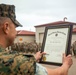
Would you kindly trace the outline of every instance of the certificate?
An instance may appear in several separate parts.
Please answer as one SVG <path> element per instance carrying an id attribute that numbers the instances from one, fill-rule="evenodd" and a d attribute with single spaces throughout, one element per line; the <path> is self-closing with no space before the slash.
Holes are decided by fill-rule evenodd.
<path id="1" fill-rule="evenodd" d="M 53 64 L 58 65 L 62 65 L 62 60 L 63 54 L 64 52 L 67 56 L 70 52 L 71 39 L 72 31 L 72 25 L 58 25 L 54 26 L 50 26 L 45 28 L 45 31 L 42 45 L 42 49 L 41 50 L 47 53 L 46 54 L 46 55 L 43 56 L 41 60 L 43 63 Z"/>

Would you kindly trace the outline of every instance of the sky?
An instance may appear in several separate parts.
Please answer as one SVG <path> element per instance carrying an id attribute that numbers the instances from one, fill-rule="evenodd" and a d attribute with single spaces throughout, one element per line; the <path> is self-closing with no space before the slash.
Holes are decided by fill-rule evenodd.
<path id="1" fill-rule="evenodd" d="M 24 26 L 22 27 L 18 27 L 17 30 L 22 30 L 35 31 L 35 27 L 33 26 L 49 23 L 59 21 L 63 21 L 64 17 L 67 17 L 66 21 L 73 22 L 75 22 L 76 24 L 76 0 L 0 0 L 0 5 L 1 3 L 15 5 L 15 7 L 16 19 Z"/>

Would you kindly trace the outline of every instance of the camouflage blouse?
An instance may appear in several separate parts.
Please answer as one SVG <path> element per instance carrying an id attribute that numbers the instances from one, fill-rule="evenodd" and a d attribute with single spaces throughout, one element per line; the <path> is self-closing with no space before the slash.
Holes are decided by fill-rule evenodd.
<path id="1" fill-rule="evenodd" d="M 25 55 L 21 53 L 13 52 L 9 53 L 11 52 L 8 52 L 4 51 L 4 49 L 0 47 L 0 75 L 35 75 L 35 71 L 36 67 L 35 58 L 31 55 Z"/>

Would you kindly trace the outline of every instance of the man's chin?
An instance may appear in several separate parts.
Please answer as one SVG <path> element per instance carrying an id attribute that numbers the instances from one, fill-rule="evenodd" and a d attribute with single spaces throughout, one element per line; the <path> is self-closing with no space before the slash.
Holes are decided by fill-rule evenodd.
<path id="1" fill-rule="evenodd" d="M 9 42 L 9 46 L 13 45 L 14 43 L 15 42 L 11 42 L 10 44 Z"/>

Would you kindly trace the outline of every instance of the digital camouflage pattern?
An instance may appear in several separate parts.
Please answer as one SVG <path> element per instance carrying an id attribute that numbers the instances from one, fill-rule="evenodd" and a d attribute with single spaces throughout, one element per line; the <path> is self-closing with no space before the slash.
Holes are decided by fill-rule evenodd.
<path id="1" fill-rule="evenodd" d="M 75 57 L 76 57 L 76 41 L 74 41 L 74 43 L 72 45 L 73 52 Z"/>
<path id="2" fill-rule="evenodd" d="M 41 51 L 41 44 L 37 44 L 36 42 L 21 42 L 23 43 L 16 42 L 18 43 L 14 43 L 11 47 L 11 50 L 15 51 L 14 50 L 19 52 L 23 52 L 27 53 L 34 54 L 39 51 Z"/>
<path id="3" fill-rule="evenodd" d="M 23 53 L 11 52 L 12 53 L 5 51 L 4 50 L 4 49 L 0 47 L 0 75 L 35 75 L 35 71 L 36 67 L 35 58 L 31 55 L 24 55 Z"/>
<path id="4" fill-rule="evenodd" d="M 15 11 L 15 7 L 16 6 L 12 5 L 0 4 L 0 17 L 7 17 L 11 19 L 16 26 L 16 27 L 21 26 L 22 26 L 16 19 Z"/>

